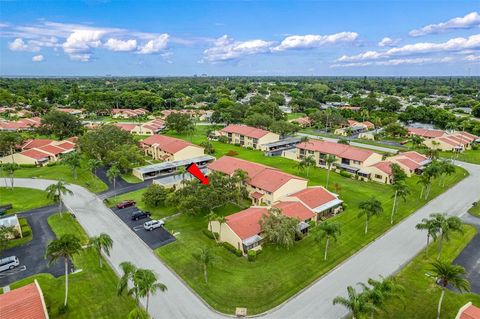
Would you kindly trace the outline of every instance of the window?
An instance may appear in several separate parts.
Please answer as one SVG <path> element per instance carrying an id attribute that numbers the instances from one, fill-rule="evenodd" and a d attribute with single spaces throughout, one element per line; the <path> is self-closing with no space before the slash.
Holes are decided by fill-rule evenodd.
<path id="1" fill-rule="evenodd" d="M 376 179 L 382 179 L 382 176 L 377 174 L 374 175 Z"/>

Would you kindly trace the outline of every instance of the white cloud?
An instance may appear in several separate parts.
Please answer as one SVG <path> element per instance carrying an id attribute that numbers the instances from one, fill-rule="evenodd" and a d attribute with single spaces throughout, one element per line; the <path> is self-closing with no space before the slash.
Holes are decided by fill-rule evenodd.
<path id="1" fill-rule="evenodd" d="M 104 45 L 106 48 L 112 51 L 121 52 L 126 52 L 135 50 L 137 46 L 137 41 L 134 39 L 126 40 L 126 41 L 113 38 L 109 38 L 107 42 Z"/>
<path id="2" fill-rule="evenodd" d="M 204 56 L 203 61 L 210 62 L 217 62 L 231 60 L 239 58 L 246 55 L 249 55 L 269 52 L 273 43 L 273 42 L 266 41 L 258 39 L 245 41 L 235 41 L 231 38 L 226 35 L 214 40 L 213 47 L 207 49 L 203 51 Z"/>
<path id="3" fill-rule="evenodd" d="M 393 39 L 389 37 L 385 37 L 380 41 L 378 42 L 378 46 L 383 47 L 391 47 L 396 45 L 401 40 L 399 39 Z"/>
<path id="4" fill-rule="evenodd" d="M 439 43 L 423 42 L 405 45 L 397 48 L 392 48 L 386 51 L 369 51 L 351 56 L 344 55 L 337 60 L 339 62 L 355 62 L 369 60 L 375 60 L 383 58 L 389 58 L 395 56 L 405 55 L 426 54 L 448 52 L 454 52 L 466 50 L 475 50 L 480 49 L 480 33 L 466 38 L 454 38 L 447 41 Z"/>
<path id="5" fill-rule="evenodd" d="M 27 51 L 36 52 L 40 50 L 40 48 L 39 46 L 24 42 L 25 41 L 21 38 L 16 38 L 14 41 L 10 42 L 8 46 L 11 51 Z"/>
<path id="6" fill-rule="evenodd" d="M 472 62 L 478 62 L 476 61 L 480 62 L 480 55 L 467 55 L 469 56 L 465 56 L 464 60 Z"/>
<path id="7" fill-rule="evenodd" d="M 336 34 L 326 35 L 295 35 L 286 37 L 280 44 L 272 49 L 272 51 L 281 51 L 293 49 L 305 49 L 316 48 L 328 44 L 333 44 L 343 42 L 351 42 L 355 41 L 358 37 L 358 33 L 354 32 L 341 32 Z"/>
<path id="8" fill-rule="evenodd" d="M 44 56 L 42 55 L 36 55 L 32 57 L 32 61 L 35 62 L 40 62 L 44 60 Z"/>
<path id="9" fill-rule="evenodd" d="M 453 62 L 456 60 L 452 57 L 446 56 L 448 57 L 438 58 L 423 57 L 421 58 L 406 58 L 392 59 L 380 61 L 355 62 L 345 63 L 341 63 L 333 64 L 329 67 L 335 68 L 339 68 L 344 67 L 344 68 L 353 67 L 378 66 L 388 66 L 411 65 L 418 65 L 438 63 L 446 63 Z"/>
<path id="10" fill-rule="evenodd" d="M 67 53 L 72 60 L 85 62 L 89 61 L 92 55 L 91 48 L 98 48 L 102 44 L 100 39 L 106 32 L 105 30 L 97 29 L 80 29 L 82 30 L 77 30 L 70 34 L 66 40 L 62 45 L 64 52 Z"/>
<path id="11" fill-rule="evenodd" d="M 480 14 L 474 11 L 462 17 L 457 17 L 441 23 L 435 24 L 431 24 L 423 27 L 419 29 L 415 29 L 409 32 L 409 35 L 415 37 L 436 33 L 444 32 L 449 30 L 462 29 L 469 29 L 480 26 Z"/>
<path id="12" fill-rule="evenodd" d="M 139 48 L 139 49 L 138 53 L 143 54 L 149 54 L 156 53 L 162 51 L 166 49 L 169 41 L 170 36 L 167 34 L 162 34 L 155 38 L 156 39 L 149 40 L 146 44 Z"/>

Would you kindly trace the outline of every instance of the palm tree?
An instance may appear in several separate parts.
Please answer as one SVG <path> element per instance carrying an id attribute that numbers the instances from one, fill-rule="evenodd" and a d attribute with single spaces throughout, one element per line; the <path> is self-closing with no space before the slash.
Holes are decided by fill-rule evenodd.
<path id="1" fill-rule="evenodd" d="M 91 237 L 90 242 L 91 246 L 97 251 L 99 258 L 99 262 L 100 268 L 103 268 L 102 262 L 102 258 L 101 254 L 102 250 L 104 251 L 107 256 L 110 256 L 110 250 L 113 246 L 113 241 L 109 235 L 105 233 L 101 233 L 99 236 Z"/>
<path id="2" fill-rule="evenodd" d="M 306 169 L 307 178 L 309 175 L 309 171 L 310 167 L 315 166 L 316 163 L 314 158 L 311 156 L 305 156 L 301 161 L 301 162 Z"/>
<path id="3" fill-rule="evenodd" d="M 46 189 L 47 194 L 47 198 L 48 198 L 59 204 L 60 215 L 61 214 L 62 216 L 63 209 L 62 205 L 63 205 L 62 195 L 70 195 L 74 193 L 71 190 L 66 187 L 68 184 L 60 180 L 57 183 L 49 185 Z"/>
<path id="4" fill-rule="evenodd" d="M 90 160 L 89 161 L 89 165 L 93 170 L 95 177 L 97 174 L 97 168 L 99 168 L 103 164 L 101 160 L 96 159 L 92 159 Z"/>
<path id="5" fill-rule="evenodd" d="M 120 171 L 117 165 L 115 164 L 110 167 L 110 168 L 107 172 L 107 176 L 110 181 L 113 182 L 113 187 L 115 192 L 116 184 L 116 180 L 119 175 L 120 175 Z"/>
<path id="6" fill-rule="evenodd" d="M 142 307 L 137 306 L 129 312 L 127 319 L 149 319 L 151 318 L 147 311 L 142 308 Z"/>
<path id="7" fill-rule="evenodd" d="M 209 229 L 216 242 L 217 242 L 217 239 L 215 235 L 215 232 L 213 232 L 213 228 L 211 223 L 214 221 L 217 221 L 219 217 L 218 216 L 218 215 L 213 212 L 211 212 L 206 216 L 208 220 Z"/>
<path id="8" fill-rule="evenodd" d="M 222 225 L 226 223 L 227 221 L 226 217 L 224 216 L 218 216 L 216 220 L 218 223 L 219 221 L 219 228 L 220 226 L 219 233 L 219 240 L 222 241 Z"/>
<path id="9" fill-rule="evenodd" d="M 209 284 L 208 283 L 208 266 L 212 264 L 216 258 L 215 256 L 209 248 L 199 248 L 196 252 L 192 254 L 195 259 L 202 265 L 204 274 L 205 283 Z"/>
<path id="10" fill-rule="evenodd" d="M 410 194 L 410 191 L 407 185 L 403 182 L 397 182 L 392 185 L 395 191 L 395 192 L 392 197 L 394 197 L 394 199 L 391 216 L 391 220 L 390 221 L 393 225 L 394 215 L 398 208 L 397 201 L 398 197 L 402 198 L 404 202 L 406 201 L 406 197 Z"/>
<path id="11" fill-rule="evenodd" d="M 71 168 L 74 179 L 77 179 L 77 169 L 81 166 L 80 157 L 78 153 L 77 152 L 73 152 L 68 154 L 64 157 L 63 162 L 65 164 Z"/>
<path id="12" fill-rule="evenodd" d="M 411 140 L 413 148 L 414 149 L 418 146 L 422 144 L 424 141 L 424 139 L 420 136 L 416 135 L 412 135 L 411 138 Z"/>
<path id="13" fill-rule="evenodd" d="M 434 148 L 429 148 L 426 152 L 426 154 L 432 161 L 438 159 L 439 153 L 438 149 Z M 432 144 L 435 146 L 434 142 L 435 143 L 439 143 L 435 141 L 432 141 Z"/>
<path id="14" fill-rule="evenodd" d="M 347 288 L 348 297 L 347 298 L 340 296 L 335 297 L 333 300 L 333 305 L 340 304 L 352 312 L 353 319 L 358 318 L 368 313 L 372 313 L 376 311 L 376 307 L 375 307 L 369 302 L 366 294 L 361 293 L 359 294 L 353 287 L 349 286 Z"/>
<path id="15" fill-rule="evenodd" d="M 14 173 L 19 167 L 19 165 L 15 163 L 7 163 L 3 165 L 6 172 L 10 178 L 11 187 L 13 190 L 14 186 Z"/>
<path id="16" fill-rule="evenodd" d="M 82 248 L 81 243 L 79 238 L 74 235 L 70 234 L 66 234 L 57 239 L 54 240 L 48 244 L 46 252 L 46 256 L 49 260 L 49 264 L 51 264 L 62 258 L 64 259 L 65 271 L 65 292 L 64 307 L 68 306 L 67 305 L 68 299 L 68 270 L 69 262 L 73 257 L 75 255 L 79 254 Z"/>
<path id="17" fill-rule="evenodd" d="M 118 285 L 117 290 L 118 295 L 121 295 L 126 289 L 127 291 L 127 295 L 131 296 L 133 295 L 137 305 L 138 305 L 139 296 L 138 292 L 138 288 L 133 281 L 134 276 L 138 269 L 137 270 L 136 266 L 129 262 L 123 262 L 119 265 L 122 270 L 123 274 L 119 281 Z M 133 288 L 128 289 L 128 284 L 131 280 L 133 284 Z"/>
<path id="18" fill-rule="evenodd" d="M 365 234 L 369 233 L 368 232 L 368 227 L 369 219 L 374 216 L 380 215 L 383 211 L 383 208 L 381 204 L 376 198 L 372 197 L 371 199 L 364 201 L 363 201 L 358 205 L 361 210 L 358 215 L 359 218 L 365 215 L 366 217 L 365 230 Z"/>
<path id="19" fill-rule="evenodd" d="M 152 270 L 144 269 L 138 269 L 135 273 L 133 277 L 134 285 L 138 287 L 138 297 L 146 297 L 146 305 L 145 309 L 148 313 L 150 295 L 154 294 L 158 291 L 166 292 L 167 288 L 164 284 L 159 282 L 156 274 Z"/>
<path id="20" fill-rule="evenodd" d="M 440 231 L 437 223 L 432 219 L 428 219 L 424 218 L 421 223 L 420 223 L 416 225 L 416 229 L 421 230 L 426 230 L 427 232 L 427 244 L 425 252 L 426 252 L 426 256 L 428 259 L 428 250 L 430 241 L 430 237 L 434 242 L 437 238 L 437 236 L 439 232 Z"/>
<path id="21" fill-rule="evenodd" d="M 336 160 L 336 157 L 333 155 L 327 155 L 327 157 L 325 159 L 325 163 L 327 167 L 327 176 L 326 187 L 328 190 L 329 180 L 329 179 L 331 168 L 333 164 Z"/>
<path id="22" fill-rule="evenodd" d="M 375 280 L 369 277 L 368 285 L 362 283 L 358 283 L 363 287 L 364 291 L 363 292 L 366 296 L 368 301 L 372 303 L 377 309 L 383 309 L 386 301 L 392 298 L 403 299 L 402 293 L 405 291 L 404 287 L 396 282 L 394 278 L 385 278 L 381 277 L 381 280 Z"/>
<path id="23" fill-rule="evenodd" d="M 449 284 L 461 291 L 470 291 L 470 283 L 463 277 L 466 273 L 464 268 L 458 265 L 454 265 L 444 262 L 440 261 L 436 261 L 431 265 L 433 266 L 432 271 L 437 279 L 437 283 L 440 285 L 442 290 L 438 304 L 437 311 L 437 319 L 441 319 L 440 318 L 442 303 L 445 293 L 446 289 Z"/>
<path id="24" fill-rule="evenodd" d="M 440 161 L 440 171 L 442 182 L 442 187 L 446 186 L 445 185 L 445 182 L 446 176 L 449 176 L 453 174 L 456 170 L 455 166 L 451 163 L 452 162 L 447 160 L 444 160 Z"/>
<path id="25" fill-rule="evenodd" d="M 424 174 L 420 175 L 420 179 L 418 180 L 417 184 L 422 184 L 422 189 L 420 194 L 420 198 L 422 198 L 424 193 L 424 190 L 429 188 L 431 184 L 431 176 L 427 175 L 429 174 L 422 173 Z"/>
<path id="26" fill-rule="evenodd" d="M 440 240 L 438 249 L 437 260 L 439 260 L 443 246 L 443 240 L 449 241 L 451 232 L 456 232 L 463 233 L 463 226 L 460 218 L 455 216 L 451 216 L 447 217 L 447 215 L 438 213 L 436 214 L 432 214 L 430 215 L 436 224 L 439 230 L 440 236 Z"/>
<path id="27" fill-rule="evenodd" d="M 334 222 L 330 223 L 327 220 L 319 225 L 319 230 L 320 230 L 316 238 L 317 241 L 321 241 L 324 237 L 326 240 L 324 256 L 324 260 L 328 259 L 327 258 L 327 255 L 329 244 L 331 238 L 335 241 L 337 241 L 338 237 L 341 233 L 341 226 L 338 222 Z"/>
<path id="28" fill-rule="evenodd" d="M 180 166 L 176 169 L 176 173 L 180 176 L 181 176 L 182 180 L 181 179 L 181 184 L 184 184 L 186 182 L 185 179 L 185 175 L 187 172 L 187 170 L 185 166 Z"/>

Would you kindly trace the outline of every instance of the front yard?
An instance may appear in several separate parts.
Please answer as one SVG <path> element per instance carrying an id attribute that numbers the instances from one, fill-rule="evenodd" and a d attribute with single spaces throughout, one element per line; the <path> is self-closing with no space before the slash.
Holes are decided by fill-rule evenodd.
<path id="1" fill-rule="evenodd" d="M 330 178 L 330 190 L 339 194 L 341 199 L 345 201 L 347 208 L 345 212 L 333 218 L 342 224 L 342 234 L 337 243 L 332 243 L 327 262 L 323 260 L 324 243 L 317 243 L 311 235 L 298 242 L 290 251 L 266 246 L 255 262 L 249 262 L 244 258 L 236 256 L 207 237 L 203 232 L 207 227 L 206 217 L 181 215 L 171 218 L 165 225 L 171 231 L 180 233 L 175 242 L 157 250 L 158 255 L 185 280 L 198 293 L 212 306 L 221 312 L 232 313 L 236 307 L 247 307 L 249 314 L 261 313 L 281 303 L 310 284 L 373 240 L 377 238 L 390 228 L 390 213 L 393 203 L 393 191 L 391 186 L 372 182 L 362 182 L 344 177 L 332 172 Z M 309 179 L 309 185 L 325 185 L 327 170 L 312 167 L 307 177 L 307 172 L 299 172 L 294 161 L 279 157 L 265 157 L 262 152 L 249 150 L 220 142 L 212 142 L 216 151 L 214 155 L 220 157 L 231 151 L 237 152 L 236 157 L 278 168 L 285 172 L 301 176 Z M 424 205 L 427 201 L 420 198 L 421 186 L 417 184 L 418 176 L 406 180 L 411 192 L 405 203 L 401 200 L 395 222 L 400 221 Z M 383 215 L 370 220 L 368 235 L 364 234 L 364 218 L 357 219 L 358 203 L 373 196 L 381 201 L 384 209 Z M 198 247 L 211 246 L 217 257 L 217 261 L 210 267 L 208 286 L 203 280 L 202 270 L 191 255 Z M 438 180 L 433 183 L 429 200 L 443 192 L 466 176 L 468 172 L 458 167 L 456 173 L 447 177 L 445 187 L 441 187 Z M 242 209 L 241 207 L 229 206 L 218 210 L 217 214 L 225 216 Z M 204 134 L 197 134 L 191 139 L 195 144 L 205 140 Z"/>
<path id="2" fill-rule="evenodd" d="M 29 210 L 53 204 L 51 200 L 47 198 L 47 194 L 45 191 L 34 189 L 18 187 L 14 187 L 13 189 L 5 187 L 2 184 L 0 187 L 0 206 L 8 204 L 12 204 L 12 209 L 8 210 L 6 214 L 12 214 Z"/>
<path id="3" fill-rule="evenodd" d="M 130 310 L 134 308 L 134 301 L 129 297 L 117 295 L 117 288 L 118 278 L 110 267 L 105 262 L 102 270 L 99 266 L 98 255 L 93 250 L 85 249 L 82 253 L 74 258 L 75 268 L 82 271 L 69 276 L 69 309 L 67 313 L 62 315 L 58 313 L 59 307 L 63 304 L 64 294 L 64 277 L 55 278 L 49 274 L 38 274 L 15 283 L 11 285 L 12 289 L 20 287 L 30 283 L 37 279 L 41 287 L 44 294 L 46 304 L 51 318 L 126 318 Z M 67 233 L 74 234 L 82 239 L 83 244 L 86 244 L 88 240 L 87 236 L 79 224 L 72 218 L 70 214 L 63 214 L 63 218 L 60 214 L 56 214 L 49 217 L 48 221 L 57 237 Z"/>

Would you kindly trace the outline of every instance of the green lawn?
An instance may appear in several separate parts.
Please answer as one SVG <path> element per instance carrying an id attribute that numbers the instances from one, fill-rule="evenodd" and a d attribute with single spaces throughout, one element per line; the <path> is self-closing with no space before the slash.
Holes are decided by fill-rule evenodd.
<path id="1" fill-rule="evenodd" d="M 86 188 L 93 192 L 99 192 L 107 190 L 107 187 L 101 180 L 94 176 L 90 169 L 84 161 L 82 161 L 82 165 L 77 172 L 77 179 L 74 179 L 71 169 L 67 166 L 58 164 L 59 165 L 30 168 L 22 168 L 15 171 L 15 177 L 24 178 L 34 178 L 45 179 L 62 180 L 68 183 L 77 184 Z"/>
<path id="2" fill-rule="evenodd" d="M 23 237 L 21 238 L 10 240 L 8 241 L 6 249 L 9 249 L 14 247 L 23 245 L 27 243 L 32 240 L 33 237 L 32 232 L 30 226 L 29 226 L 26 218 L 19 218 L 20 225 L 22 230 Z"/>
<path id="3" fill-rule="evenodd" d="M 478 150 L 466 150 L 460 153 L 446 152 L 442 151 L 441 153 L 440 151 L 440 156 L 445 158 L 458 160 L 461 161 L 476 164 L 480 164 L 480 149 L 476 149 Z"/>
<path id="4" fill-rule="evenodd" d="M 435 318 L 436 314 L 437 306 L 441 291 L 439 287 L 434 283 L 434 279 L 426 275 L 430 272 L 431 267 L 430 263 L 434 261 L 436 256 L 435 252 L 439 243 L 434 243 L 429 248 L 432 253 L 429 259 L 426 258 L 424 252 L 421 253 L 402 270 L 396 276 L 399 283 L 405 287 L 405 305 L 399 301 L 392 301 L 387 304 L 385 317 L 392 318 Z M 460 307 L 470 301 L 477 306 L 480 306 L 480 295 L 469 293 L 460 294 L 447 290 L 442 306 L 441 318 L 455 318 Z M 445 244 L 442 251 L 442 260 L 449 262 L 453 261 L 475 235 L 476 229 L 471 226 L 465 225 L 465 233 L 453 235 L 451 241 Z"/>
<path id="5" fill-rule="evenodd" d="M 393 191 L 391 186 L 372 182 L 362 182 L 342 177 L 336 173 L 331 173 L 330 180 L 331 190 L 339 194 L 348 206 L 345 212 L 334 218 L 342 224 L 342 234 L 338 242 L 332 244 L 328 260 L 323 262 L 323 243 L 319 245 L 314 241 L 313 236 L 308 236 L 296 244 L 294 248 L 287 251 L 266 246 L 255 263 L 249 263 L 243 258 L 239 258 L 221 247 L 216 247 L 215 242 L 204 235 L 201 230 L 207 229 L 207 221 L 204 217 L 176 216 L 168 221 L 167 228 L 180 234 L 177 241 L 157 250 L 159 256 L 186 281 L 213 307 L 223 312 L 232 313 L 236 307 L 247 307 L 250 315 L 263 312 L 281 303 L 320 277 L 357 251 L 378 237 L 390 228 L 389 215 L 393 202 L 392 197 Z M 228 144 L 212 142 L 216 150 L 215 156 L 219 157 L 231 150 L 238 152 L 237 157 L 271 166 L 309 179 L 309 185 L 325 185 L 326 170 L 318 168 L 311 169 L 308 176 L 303 172 L 299 172 L 294 161 L 279 157 L 265 157 L 262 152 L 248 150 Z M 401 201 L 395 222 L 406 217 L 424 205 L 427 201 L 419 198 L 421 187 L 417 182 L 419 177 L 415 176 L 406 180 L 411 192 L 406 202 Z M 364 219 L 357 218 L 359 204 L 362 200 L 374 196 L 382 202 L 385 213 L 380 218 L 373 218 L 370 222 L 368 235 L 364 235 Z M 209 276 L 210 280 L 208 286 L 204 283 L 201 270 L 191 255 L 195 248 L 209 246 L 215 250 L 218 260 L 211 268 Z M 434 182 L 429 200 L 438 195 L 465 177 L 468 172 L 458 167 L 456 173 L 448 177 L 445 188 L 440 187 L 438 180 Z M 204 135 L 198 132 L 192 139 L 195 144 L 204 140 Z M 232 208 L 220 210 L 219 214 L 227 215 L 232 213 Z M 240 211 L 239 207 L 233 211 Z"/>
<path id="6" fill-rule="evenodd" d="M 135 176 L 131 174 L 122 174 L 121 177 L 127 182 L 133 184 L 142 182 L 142 180 L 141 180 Z"/>
<path id="7" fill-rule="evenodd" d="M 113 206 L 122 201 L 127 200 L 132 200 L 136 201 L 137 205 L 136 206 L 140 209 L 145 211 L 149 211 L 152 215 L 152 219 L 160 219 L 167 216 L 171 215 L 175 213 L 175 207 L 152 207 L 148 206 L 143 203 L 142 196 L 146 189 L 146 188 L 123 194 L 115 197 L 109 198 L 107 204 L 109 206 Z"/>
<path id="8" fill-rule="evenodd" d="M 470 208 L 468 212 L 472 215 L 478 217 L 480 217 L 480 202 L 477 202 L 476 205 L 474 205 Z"/>
<path id="9" fill-rule="evenodd" d="M 14 289 L 30 283 L 35 279 L 37 279 L 43 291 L 48 310 L 51 318 L 126 318 L 130 310 L 134 308 L 134 302 L 131 298 L 124 296 L 117 296 L 117 288 L 118 279 L 112 269 L 105 262 L 103 270 L 99 268 L 98 254 L 91 250 L 84 250 L 82 253 L 74 258 L 76 269 L 83 269 L 78 273 L 69 276 L 69 311 L 65 314 L 61 316 L 58 312 L 59 307 L 63 304 L 64 294 L 64 277 L 55 278 L 49 274 L 38 274 L 15 283 L 10 287 Z M 57 236 L 67 233 L 72 233 L 82 238 L 84 244 L 89 240 L 80 225 L 68 214 L 63 214 L 63 217 L 58 214 L 49 217 L 49 223 Z"/>
<path id="10" fill-rule="evenodd" d="M 304 117 L 307 115 L 303 113 L 290 113 L 288 114 L 287 115 L 287 119 L 290 120 L 299 118 Z"/>
<path id="11" fill-rule="evenodd" d="M 34 189 L 18 187 L 14 187 L 13 189 L 4 187 L 0 187 L 0 205 L 10 204 L 14 205 L 12 209 L 8 210 L 7 214 L 12 214 L 29 210 L 49 205 L 53 203 L 52 201 L 47 198 L 47 194 L 45 191 Z"/>

